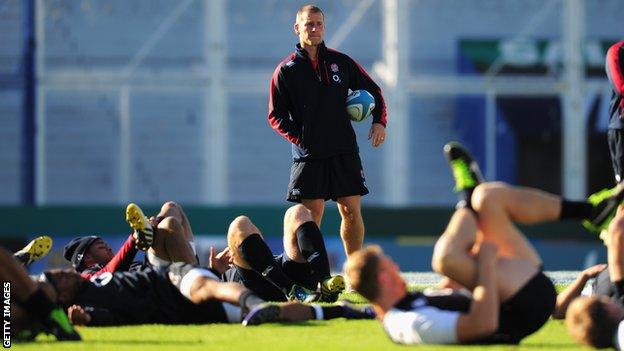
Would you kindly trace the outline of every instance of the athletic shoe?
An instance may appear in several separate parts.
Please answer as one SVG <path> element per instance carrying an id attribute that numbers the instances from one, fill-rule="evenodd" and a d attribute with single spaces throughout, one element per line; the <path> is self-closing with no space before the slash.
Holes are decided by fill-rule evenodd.
<path id="1" fill-rule="evenodd" d="M 53 240 L 49 236 L 40 236 L 31 241 L 31 242 L 18 252 L 14 253 L 14 257 L 22 264 L 27 267 L 31 264 L 48 254 L 52 246 Z"/>
<path id="2" fill-rule="evenodd" d="M 81 337 L 73 327 L 67 316 L 62 308 L 58 307 L 52 310 L 46 319 L 42 321 L 43 327 L 43 331 L 49 334 L 53 334 L 57 340 L 62 341 L 80 341 Z"/>
<path id="3" fill-rule="evenodd" d="M 327 278 L 320 283 L 320 290 L 321 292 L 320 301 L 325 302 L 335 302 L 338 298 L 339 294 L 344 291 L 345 287 L 345 282 L 344 278 L 340 275 L 335 275 L 337 276 Z"/>
<path id="4" fill-rule="evenodd" d="M 291 301 L 296 301 L 304 303 L 308 303 L 318 301 L 321 296 L 320 294 L 316 292 L 296 284 L 295 283 L 288 294 L 288 299 Z"/>
<path id="5" fill-rule="evenodd" d="M 592 213 L 590 217 L 583 220 L 583 225 L 587 230 L 598 233 L 604 230 L 606 230 L 609 224 L 614 217 L 618 207 L 624 199 L 624 185 L 618 184 L 614 188 L 602 190 L 589 196 L 587 202 L 593 205 Z"/>
<path id="6" fill-rule="evenodd" d="M 485 181 L 478 164 L 470 154 L 460 143 L 452 141 L 448 143 L 444 146 L 444 153 L 446 158 L 453 173 L 455 184 L 454 190 L 458 192 L 475 187 Z"/>
<path id="7" fill-rule="evenodd" d="M 257 325 L 261 324 L 266 323 L 276 322 L 280 320 L 281 309 L 279 305 L 271 303 L 263 303 L 253 308 L 245 317 L 242 322 L 242 326 L 248 326 Z"/>
<path id="8" fill-rule="evenodd" d="M 360 306 L 355 305 L 347 301 L 344 300 L 337 303 L 338 305 L 343 307 L 343 317 L 347 319 L 376 319 L 376 313 L 370 305 Z"/>
<path id="9" fill-rule="evenodd" d="M 126 220 L 137 235 L 137 247 L 142 250 L 147 250 L 153 244 L 154 236 L 154 232 L 153 228 L 148 219 L 138 205 L 131 203 L 126 207 Z"/>

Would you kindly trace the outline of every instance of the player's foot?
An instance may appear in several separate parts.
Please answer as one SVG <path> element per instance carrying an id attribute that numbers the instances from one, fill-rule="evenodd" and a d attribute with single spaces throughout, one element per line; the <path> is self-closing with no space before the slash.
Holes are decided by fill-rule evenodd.
<path id="1" fill-rule="evenodd" d="M 257 325 L 261 324 L 266 323 L 276 322 L 280 320 L 281 310 L 280 306 L 276 304 L 270 303 L 263 303 L 253 308 L 245 317 L 242 322 L 242 326 L 248 326 Z"/>
<path id="2" fill-rule="evenodd" d="M 376 314 L 373 309 L 370 305 L 360 306 L 355 305 L 347 301 L 344 300 L 337 303 L 338 305 L 343 307 L 343 317 L 347 319 L 376 319 Z"/>
<path id="3" fill-rule="evenodd" d="M 587 230 L 598 233 L 606 229 L 611 221 L 614 217 L 618 207 L 624 201 L 624 187 L 621 183 L 610 189 L 604 189 L 589 196 L 588 202 L 594 206 L 590 217 L 583 220 L 583 225 Z"/>
<path id="4" fill-rule="evenodd" d="M 451 141 L 444 146 L 444 154 L 452 171 L 455 182 L 454 190 L 460 194 L 460 200 L 457 207 L 471 207 L 470 201 L 470 197 L 475 187 L 485 181 L 478 164 L 470 154 L 459 142 Z"/>
<path id="5" fill-rule="evenodd" d="M 51 311 L 47 318 L 42 322 L 43 326 L 43 331 L 47 333 L 55 336 L 57 340 L 62 341 L 80 341 L 81 337 L 78 333 L 73 327 L 67 316 L 62 308 L 58 307 Z"/>
<path id="6" fill-rule="evenodd" d="M 296 301 L 304 303 L 308 303 L 316 301 L 320 299 L 320 294 L 316 292 L 296 284 L 291 288 L 291 290 L 288 294 L 288 299 L 291 301 Z"/>
<path id="7" fill-rule="evenodd" d="M 344 278 L 340 275 L 335 275 L 337 276 L 329 277 L 320 283 L 320 288 L 321 294 L 320 301 L 327 302 L 335 302 L 338 298 L 339 294 L 344 291 L 345 287 L 345 282 Z"/>
<path id="8" fill-rule="evenodd" d="M 144 214 L 140 207 L 134 203 L 130 203 L 126 209 L 126 220 L 130 226 L 135 232 L 137 236 L 137 247 L 142 250 L 146 250 L 152 245 L 154 238 L 154 232 L 153 228 L 148 219 Z"/>
<path id="9" fill-rule="evenodd" d="M 31 241 L 31 242 L 22 249 L 14 253 L 14 257 L 22 264 L 27 267 L 44 256 L 48 254 L 52 246 L 53 240 L 49 236 L 40 236 Z"/>

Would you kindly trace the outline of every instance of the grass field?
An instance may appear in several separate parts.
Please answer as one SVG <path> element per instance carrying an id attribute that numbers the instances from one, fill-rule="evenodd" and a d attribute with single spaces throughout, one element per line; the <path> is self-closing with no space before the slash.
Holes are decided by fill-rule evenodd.
<path id="1" fill-rule="evenodd" d="M 315 350 L 319 351 L 368 350 L 405 350 L 409 348 L 416 348 L 428 350 L 462 350 L 466 349 L 481 350 L 577 350 L 582 348 L 573 342 L 567 334 L 563 321 L 551 320 L 538 332 L 525 339 L 519 346 L 505 345 L 486 346 L 482 345 L 462 346 L 428 345 L 410 347 L 394 344 L 388 339 L 377 320 L 353 320 L 337 319 L 330 321 L 314 321 L 298 324 L 270 324 L 253 327 L 243 327 L 239 324 L 197 325 L 174 326 L 168 325 L 149 325 L 122 327 L 78 327 L 84 341 L 78 343 L 64 342 L 60 343 L 48 336 L 39 336 L 36 342 L 11 345 L 16 350 L 113 350 L 117 351 L 128 350 L 137 351 L 178 350 L 241 350 L 250 351 L 271 350 Z M 355 294 L 344 295 L 351 301 L 363 300 Z M 561 290 L 565 286 L 558 285 L 557 290 Z"/>
<path id="2" fill-rule="evenodd" d="M 287 325 L 272 324 L 253 327 L 243 327 L 239 325 L 205 325 L 181 326 L 147 325 L 128 327 L 111 327 L 103 328 L 87 327 L 79 328 L 84 340 L 80 343 L 56 342 L 53 338 L 41 337 L 34 343 L 12 345 L 17 350 L 114 350 L 118 351 L 127 350 L 139 351 L 176 350 L 314 350 L 330 351 L 335 350 L 406 350 L 406 346 L 395 345 L 387 338 L 377 321 L 350 321 L 339 319 L 327 322 L 317 321 Z M 497 350 L 533 350 L 537 349 L 554 350 L 576 350 L 580 348 L 568 337 L 562 322 L 551 320 L 541 330 L 524 340 L 520 346 L 501 345 L 487 346 L 480 345 L 472 346 L 437 346 L 431 345 L 413 346 L 420 349 L 447 350 L 474 349 Z"/>

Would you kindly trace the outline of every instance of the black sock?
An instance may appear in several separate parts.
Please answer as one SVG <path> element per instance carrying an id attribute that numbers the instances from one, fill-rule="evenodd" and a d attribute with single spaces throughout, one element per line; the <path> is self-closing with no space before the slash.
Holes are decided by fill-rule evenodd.
<path id="1" fill-rule="evenodd" d="M 256 306 L 260 304 L 265 302 L 265 301 L 256 295 L 250 290 L 246 290 L 240 295 L 239 300 L 239 306 L 242 308 L 247 310 L 247 311 L 252 309 Z"/>
<path id="2" fill-rule="evenodd" d="M 310 266 L 316 279 L 320 282 L 324 279 L 330 276 L 330 270 L 329 261 L 323 237 L 317 225 L 314 221 L 308 221 L 299 226 L 296 231 L 299 249 Z"/>
<path id="3" fill-rule="evenodd" d="M 594 208 L 593 205 L 587 202 L 575 201 L 570 201 L 562 199 L 561 202 L 561 212 L 559 218 L 562 219 L 584 219 L 592 217 L 592 212 Z"/>
<path id="4" fill-rule="evenodd" d="M 475 188 L 476 187 L 469 187 L 471 188 L 466 188 L 461 191 L 457 193 L 458 197 L 458 202 L 456 205 L 456 209 L 465 208 L 467 208 L 471 210 L 476 213 L 472 206 L 471 199 L 472 194 Z"/>
<path id="5" fill-rule="evenodd" d="M 280 288 L 284 289 L 286 294 L 290 291 L 294 283 L 292 279 L 285 275 L 281 268 L 277 265 L 272 252 L 266 243 L 259 234 L 252 234 L 245 238 L 238 248 L 238 250 L 242 257 L 249 265 L 253 270 L 260 274 Z"/>
<path id="6" fill-rule="evenodd" d="M 341 306 L 328 306 L 312 305 L 310 307 L 312 311 L 315 320 L 316 319 L 328 320 L 332 319 L 344 317 L 344 308 Z M 321 309 L 323 314 L 320 319 L 316 309 Z"/>
<path id="7" fill-rule="evenodd" d="M 40 287 L 32 294 L 26 300 L 18 304 L 23 308 L 32 316 L 37 318 L 41 320 L 45 320 L 56 306 L 44 292 Z"/>

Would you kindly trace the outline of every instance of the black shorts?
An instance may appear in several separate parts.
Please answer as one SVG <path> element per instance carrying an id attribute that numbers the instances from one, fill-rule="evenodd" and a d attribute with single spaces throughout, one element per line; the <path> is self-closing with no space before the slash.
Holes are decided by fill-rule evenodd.
<path id="1" fill-rule="evenodd" d="M 262 299 L 268 301 L 286 301 L 287 297 L 284 293 L 284 291 L 255 271 L 246 269 L 235 265 L 225 273 L 227 281 L 237 282 L 241 284 L 252 291 Z M 317 283 L 312 277 L 311 269 L 307 263 L 301 263 L 290 260 L 285 253 L 274 257 L 278 266 L 282 268 L 283 272 L 296 283 L 309 289 L 316 290 Z"/>
<path id="2" fill-rule="evenodd" d="M 616 288 L 614 283 L 610 279 L 609 271 L 610 270 L 606 269 L 599 273 L 594 280 L 592 284 L 592 295 L 599 296 L 603 296 L 612 297 L 616 295 Z"/>
<path id="3" fill-rule="evenodd" d="M 624 174 L 624 131 L 619 129 L 608 129 L 608 141 L 612 164 L 615 176 L 616 182 L 621 181 Z"/>
<path id="4" fill-rule="evenodd" d="M 552 282 L 543 272 L 539 272 L 524 285 L 512 298 L 500 305 L 499 324 L 499 328 L 495 334 L 477 343 L 518 344 L 523 338 L 533 333 L 539 329 L 547 322 L 555 307 L 557 293 Z"/>
<path id="5" fill-rule="evenodd" d="M 293 202 L 301 202 L 302 199 L 314 199 L 335 200 L 341 197 L 358 195 L 362 196 L 368 194 L 369 192 L 365 184 L 365 179 L 360 157 L 357 153 L 332 156 L 328 158 L 322 159 L 299 161 L 294 161 L 291 168 L 290 182 L 288 188 L 287 200 Z"/>

